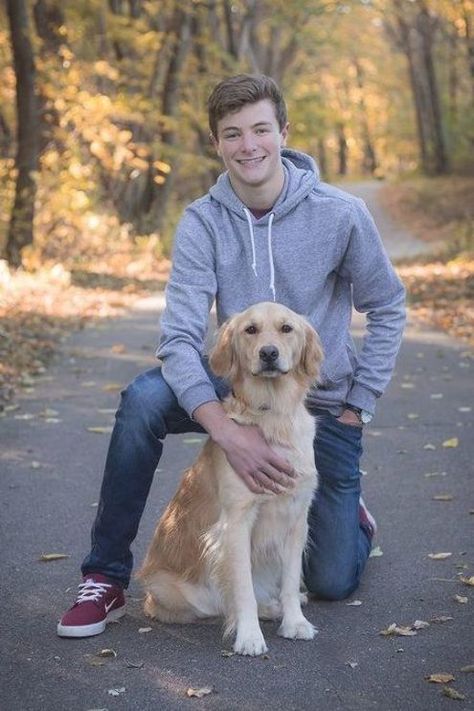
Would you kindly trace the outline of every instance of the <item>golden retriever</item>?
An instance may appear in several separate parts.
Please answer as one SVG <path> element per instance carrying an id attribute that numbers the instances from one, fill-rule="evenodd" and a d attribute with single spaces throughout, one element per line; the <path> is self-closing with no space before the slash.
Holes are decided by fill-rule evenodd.
<path id="1" fill-rule="evenodd" d="M 282 305 L 267 302 L 257 304 L 231 318 L 220 329 L 209 360 L 213 371 L 229 380 L 233 392 L 224 400 L 225 411 L 236 423 L 258 425 L 271 446 L 291 463 L 296 473 L 293 486 L 282 493 L 252 493 L 230 466 L 223 451 L 209 438 L 193 466 L 185 474 L 177 492 L 160 519 L 139 576 L 146 590 L 145 613 L 167 623 L 186 623 L 207 617 L 224 616 L 226 634 L 235 633 L 234 652 L 246 655 L 259 655 L 267 650 L 258 617 L 282 620 L 278 633 L 287 639 L 313 639 L 316 629 L 302 614 L 300 588 L 302 556 L 307 534 L 307 513 L 317 485 L 313 446 L 315 421 L 304 406 L 305 395 L 317 377 L 323 353 L 317 334 L 305 319 Z"/>

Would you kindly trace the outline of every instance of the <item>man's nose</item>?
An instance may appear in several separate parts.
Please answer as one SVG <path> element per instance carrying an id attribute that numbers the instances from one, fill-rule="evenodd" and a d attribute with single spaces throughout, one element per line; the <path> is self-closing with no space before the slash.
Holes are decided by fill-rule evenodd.
<path id="1" fill-rule="evenodd" d="M 241 138 L 241 149 L 250 152 L 256 150 L 256 145 L 255 136 L 251 133 L 247 134 L 243 134 Z"/>

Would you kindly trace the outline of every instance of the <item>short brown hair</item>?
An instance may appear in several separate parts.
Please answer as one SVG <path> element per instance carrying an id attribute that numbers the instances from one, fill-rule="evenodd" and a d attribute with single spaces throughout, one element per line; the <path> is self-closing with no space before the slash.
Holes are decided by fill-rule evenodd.
<path id="1" fill-rule="evenodd" d="M 281 90 L 273 79 L 265 75 L 240 74 L 224 79 L 215 86 L 208 99 L 208 107 L 209 125 L 212 136 L 217 140 L 217 127 L 218 121 L 230 113 L 236 112 L 246 105 L 255 103 L 264 99 L 272 100 L 280 130 L 287 124 L 287 108 Z"/>

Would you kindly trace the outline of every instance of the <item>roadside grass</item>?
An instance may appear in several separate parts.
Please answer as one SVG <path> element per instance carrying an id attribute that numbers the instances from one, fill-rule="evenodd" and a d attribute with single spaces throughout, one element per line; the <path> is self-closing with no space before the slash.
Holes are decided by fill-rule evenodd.
<path id="1" fill-rule="evenodd" d="M 397 262 L 397 269 L 407 288 L 409 305 L 414 316 L 422 321 L 436 326 L 465 341 L 467 345 L 474 346 L 474 176 L 444 176 L 437 178 L 412 178 L 386 185 L 382 190 L 382 201 L 386 209 L 413 234 L 432 246 L 432 255 Z"/>

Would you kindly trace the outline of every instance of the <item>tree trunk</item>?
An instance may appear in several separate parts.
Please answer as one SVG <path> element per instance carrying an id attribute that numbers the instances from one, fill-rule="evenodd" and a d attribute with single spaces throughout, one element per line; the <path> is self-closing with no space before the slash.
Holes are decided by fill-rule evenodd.
<path id="1" fill-rule="evenodd" d="M 344 126 L 341 122 L 337 126 L 338 152 L 338 175 L 343 176 L 347 175 L 348 162 L 347 158 L 348 146 L 347 139 L 346 139 Z"/>
<path id="2" fill-rule="evenodd" d="M 357 57 L 353 57 L 352 61 L 355 69 L 358 87 L 360 92 L 358 105 L 362 131 L 363 149 L 363 154 L 362 169 L 364 173 L 373 175 L 377 168 L 377 162 L 375 150 L 372 139 L 368 120 L 367 111 L 364 95 L 365 88 L 364 83 L 364 76 L 362 67 Z"/>
<path id="3" fill-rule="evenodd" d="M 17 144 L 16 165 L 17 175 L 14 205 L 12 210 L 5 252 L 8 263 L 15 267 L 21 266 L 21 251 L 24 247 L 33 243 L 33 226 L 36 189 L 35 173 L 38 166 L 38 108 L 35 90 L 35 66 L 30 34 L 27 6 L 25 0 L 7 0 L 7 6 L 16 79 L 17 129 Z"/>

